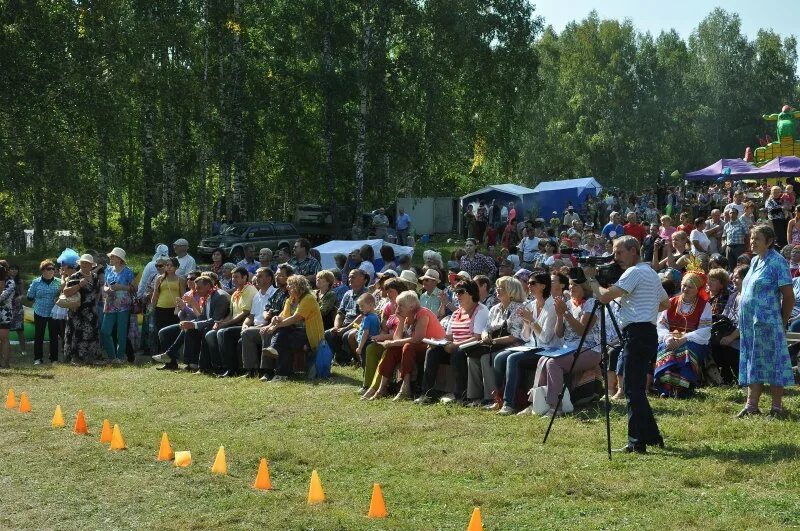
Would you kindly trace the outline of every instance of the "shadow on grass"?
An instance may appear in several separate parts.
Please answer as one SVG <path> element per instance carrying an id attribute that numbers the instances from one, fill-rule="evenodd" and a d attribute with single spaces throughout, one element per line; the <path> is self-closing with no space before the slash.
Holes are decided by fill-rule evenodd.
<path id="1" fill-rule="evenodd" d="M 800 458 L 800 446 L 793 443 L 775 443 L 753 448 L 716 448 L 707 446 L 684 449 L 680 448 L 668 448 L 668 452 L 686 459 L 705 458 L 710 458 L 722 461 L 734 461 L 739 463 L 756 465 L 788 461 L 793 461 Z"/>
<path id="2" fill-rule="evenodd" d="M 14 368 L 0 371 L 0 377 L 28 378 L 33 379 L 51 380 L 54 379 L 54 374 L 38 370 L 30 369 L 12 369 Z"/>

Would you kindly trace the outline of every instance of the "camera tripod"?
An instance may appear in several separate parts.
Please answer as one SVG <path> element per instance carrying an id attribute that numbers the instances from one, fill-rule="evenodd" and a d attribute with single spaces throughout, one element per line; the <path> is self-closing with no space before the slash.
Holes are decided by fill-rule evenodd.
<path id="1" fill-rule="evenodd" d="M 592 324 L 599 307 L 600 309 L 600 328 L 601 368 L 603 375 L 605 398 L 605 414 L 608 456 L 611 461 L 610 402 L 608 388 L 608 375 L 609 353 L 607 338 L 607 330 L 606 313 L 610 319 L 619 340 L 622 349 L 625 343 L 616 319 L 607 304 L 602 303 L 595 297 L 588 324 Z M 561 406 L 567 387 L 569 379 L 565 378 L 564 384 L 558 396 L 558 400 L 551 417 L 542 444 L 546 443 L 558 411 Z M 578 345 L 568 374 L 572 374 L 591 327 L 587 325 L 584 330 Z"/>

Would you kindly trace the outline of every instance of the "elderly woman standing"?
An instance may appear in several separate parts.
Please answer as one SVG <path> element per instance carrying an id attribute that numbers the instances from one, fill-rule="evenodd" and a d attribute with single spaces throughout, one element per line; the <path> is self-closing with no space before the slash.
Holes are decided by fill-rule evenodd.
<path id="1" fill-rule="evenodd" d="M 55 323 L 50 318 L 52 310 L 56 300 L 60 295 L 61 287 L 60 279 L 55 278 L 55 264 L 49 260 L 45 260 L 40 263 L 40 276 L 33 280 L 27 292 L 27 299 L 33 302 L 35 332 L 34 349 L 34 365 L 40 365 L 43 360 L 43 346 L 45 329 L 49 329 L 49 351 L 51 364 L 58 361 L 58 331 Z"/>
<path id="2" fill-rule="evenodd" d="M 108 255 L 109 259 L 109 267 L 106 267 L 105 274 L 103 321 L 101 328 L 101 339 L 108 358 L 112 363 L 117 364 L 123 363 L 126 359 L 126 349 L 132 300 L 131 289 L 135 276 L 131 269 L 126 266 L 126 251 L 116 246 Z M 116 328 L 116 347 L 111 335 Z"/>
<path id="3" fill-rule="evenodd" d="M 427 346 L 422 339 L 444 339 L 445 331 L 436 317 L 429 309 L 421 306 L 416 292 L 409 290 L 398 295 L 396 299 L 397 311 L 399 321 L 392 339 L 382 342 L 386 350 L 383 357 L 378 366 L 378 372 L 381 377 L 379 387 L 370 400 L 374 400 L 387 396 L 389 383 L 396 367 L 400 366 L 401 387 L 394 399 L 396 401 L 410 398 L 411 392 L 411 375 L 417 363 L 424 357 Z"/>
<path id="4" fill-rule="evenodd" d="M 100 297 L 100 285 L 99 274 L 92 268 L 96 265 L 92 254 L 84 254 L 78 259 L 79 270 L 67 278 L 67 284 L 63 292 L 65 296 L 69 297 L 78 293 L 80 297 L 80 307 L 69 311 L 65 334 L 65 360 L 74 363 L 92 363 L 102 358 L 102 352 L 99 337 L 99 317 L 97 311 L 97 302 Z"/>
<path id="5" fill-rule="evenodd" d="M 740 348 L 739 373 L 739 384 L 748 386 L 747 403 L 737 416 L 741 417 L 760 413 L 758 403 L 764 384 L 769 384 L 772 397 L 772 405 L 769 415 L 779 417 L 783 415 L 782 400 L 785 386 L 794 385 L 794 379 L 784 331 L 794 305 L 794 296 L 787 262 L 772 247 L 775 242 L 776 232 L 768 225 L 755 225 L 751 231 L 751 243 L 754 256 L 742 285 L 739 314 Z"/>
<path id="6" fill-rule="evenodd" d="M 282 313 L 272 319 L 271 324 L 267 326 L 266 334 L 271 335 L 270 346 L 264 349 L 268 354 L 277 359 L 277 368 L 275 376 L 270 382 L 278 382 L 287 380 L 292 371 L 295 350 L 308 345 L 313 353 L 324 336 L 322 316 L 318 304 L 307 279 L 302 275 L 294 274 L 287 279 L 287 285 L 289 296 L 284 304 Z"/>
<path id="7" fill-rule="evenodd" d="M 680 294 L 671 298 L 669 308 L 660 314 L 657 324 L 659 343 L 654 375 L 654 387 L 663 397 L 674 396 L 681 398 L 687 398 L 691 396 L 701 377 L 705 358 L 710 354 L 708 345 L 711 338 L 712 310 L 706 299 L 700 295 L 705 288 L 705 279 L 699 273 L 689 272 L 682 278 Z"/>

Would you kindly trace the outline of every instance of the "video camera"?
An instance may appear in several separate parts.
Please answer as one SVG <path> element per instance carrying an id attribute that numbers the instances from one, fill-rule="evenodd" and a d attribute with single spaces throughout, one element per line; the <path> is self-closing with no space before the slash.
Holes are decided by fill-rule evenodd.
<path id="1" fill-rule="evenodd" d="M 601 287 L 607 288 L 616 283 L 622 275 L 623 269 L 614 260 L 614 255 L 604 255 L 602 256 L 592 256 L 578 257 L 577 260 L 581 266 L 595 268 L 596 272 L 595 277 Z"/>

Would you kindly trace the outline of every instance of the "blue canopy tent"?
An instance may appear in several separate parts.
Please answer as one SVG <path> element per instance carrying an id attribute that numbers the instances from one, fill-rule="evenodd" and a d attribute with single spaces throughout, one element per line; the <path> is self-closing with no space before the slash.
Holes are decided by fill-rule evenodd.
<path id="1" fill-rule="evenodd" d="M 576 210 L 591 196 L 597 197 L 603 188 L 593 177 L 584 178 L 542 182 L 533 189 L 533 201 L 537 208 L 538 216 L 546 218 L 554 211 L 561 215 L 565 209 L 569 200 Z"/>
<path id="2" fill-rule="evenodd" d="M 461 197 L 461 204 L 462 212 L 464 212 L 467 205 L 473 203 L 477 204 L 480 200 L 484 200 L 488 206 L 493 199 L 506 204 L 510 201 L 514 201 L 518 212 L 521 204 L 524 210 L 531 207 L 534 190 L 523 186 L 512 184 L 498 184 L 491 185 Z"/>

